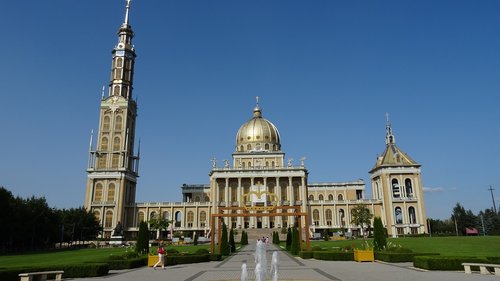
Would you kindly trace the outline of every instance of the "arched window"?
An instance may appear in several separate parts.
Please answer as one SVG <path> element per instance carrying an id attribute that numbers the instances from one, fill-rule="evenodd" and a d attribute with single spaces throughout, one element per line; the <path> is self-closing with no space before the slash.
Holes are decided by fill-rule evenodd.
<path id="1" fill-rule="evenodd" d="M 195 196 L 194 202 L 200 202 L 200 196 Z"/>
<path id="2" fill-rule="evenodd" d="M 309 202 L 310 201 L 313 201 L 314 199 L 314 195 L 310 194 L 308 197 Z"/>
<path id="3" fill-rule="evenodd" d="M 101 183 L 97 183 L 94 191 L 94 201 L 102 201 L 103 189 L 103 187 Z"/>
<path id="4" fill-rule="evenodd" d="M 269 148 L 269 144 L 265 144 L 265 150 L 269 150 L 270 146 Z"/>
<path id="5" fill-rule="evenodd" d="M 402 211 L 400 207 L 396 207 L 395 210 L 396 225 L 397 224 L 402 224 L 403 222 L 403 218 Z"/>
<path id="6" fill-rule="evenodd" d="M 345 213 L 343 209 L 339 209 L 339 221 L 341 226 L 345 226 Z"/>
<path id="7" fill-rule="evenodd" d="M 109 130 L 110 124 L 110 117 L 106 115 L 103 120 L 103 130 Z"/>
<path id="8" fill-rule="evenodd" d="M 251 145 L 249 143 L 247 146 L 247 150 L 251 150 Z"/>
<path id="9" fill-rule="evenodd" d="M 109 210 L 106 212 L 105 219 L 105 227 L 108 228 L 112 227 L 113 213 L 111 210 Z"/>
<path id="10" fill-rule="evenodd" d="M 413 197 L 413 190 L 412 183 L 411 179 L 407 178 L 406 180 L 405 178 L 405 182 L 406 196 L 409 197 Z"/>
<path id="11" fill-rule="evenodd" d="M 163 219 L 168 220 L 170 221 L 171 217 L 170 219 L 170 213 L 168 211 L 164 211 L 166 212 L 163 212 Z"/>
<path id="12" fill-rule="evenodd" d="M 97 210 L 96 209 L 93 213 L 96 219 L 99 223 L 100 225 L 101 221 L 101 215 L 99 211 Z"/>
<path id="13" fill-rule="evenodd" d="M 208 222 L 207 223 L 207 219 L 206 212 L 205 211 L 201 211 L 199 215 L 199 219 L 200 225 L 201 227 L 205 227 Z"/>
<path id="14" fill-rule="evenodd" d="M 115 119 L 115 130 L 122 130 L 122 117 L 119 115 L 117 115 Z"/>
<path id="15" fill-rule="evenodd" d="M 244 150 L 244 146 L 242 144 L 240 147 L 240 151 L 243 151 Z"/>
<path id="16" fill-rule="evenodd" d="M 106 151 L 108 150 L 108 139 L 107 137 L 103 137 L 101 141 L 101 150 Z"/>
<path id="17" fill-rule="evenodd" d="M 321 193 L 319 196 L 319 200 L 322 201 L 324 200 L 324 197 Z"/>
<path id="18" fill-rule="evenodd" d="M 338 195 L 338 200 L 341 201 L 345 200 L 343 199 L 343 195 L 341 194 Z"/>
<path id="19" fill-rule="evenodd" d="M 335 199 L 332 198 L 334 198 L 332 194 L 329 194 L 328 196 L 328 200 L 330 200 L 330 201 Z"/>
<path id="20" fill-rule="evenodd" d="M 325 212 L 325 217 L 327 225 L 330 226 L 332 225 L 332 211 L 329 209 L 328 208 Z"/>
<path id="21" fill-rule="evenodd" d="M 271 163 L 272 168 L 273 167 L 275 167 L 275 162 L 273 160 Z"/>
<path id="22" fill-rule="evenodd" d="M 141 222 L 145 221 L 145 216 L 143 212 L 139 212 L 138 214 L 137 225 L 138 227 L 140 223 Z"/>
<path id="23" fill-rule="evenodd" d="M 179 227 L 181 226 L 182 214 L 180 211 L 177 211 L 175 214 L 175 227 Z"/>
<path id="24" fill-rule="evenodd" d="M 268 167 L 269 166 L 269 162 L 267 161 L 266 160 L 265 167 Z"/>
<path id="25" fill-rule="evenodd" d="M 252 163 L 250 162 L 248 162 L 248 167 L 251 168 L 252 167 Z"/>
<path id="26" fill-rule="evenodd" d="M 157 213 L 158 212 L 155 211 L 151 212 L 149 216 L 149 220 L 151 220 L 157 217 Z"/>
<path id="27" fill-rule="evenodd" d="M 319 224 L 319 210 L 315 209 L 313 211 L 313 221 L 316 226 L 320 225 Z"/>
<path id="28" fill-rule="evenodd" d="M 245 168 L 246 163 L 244 162 L 240 163 L 242 164 L 242 168 Z"/>
<path id="29" fill-rule="evenodd" d="M 194 214 L 192 211 L 188 211 L 187 216 L 187 226 L 189 227 L 193 227 L 194 215 Z"/>
<path id="30" fill-rule="evenodd" d="M 399 183 L 397 179 L 393 179 L 392 182 L 393 198 L 400 198 L 400 194 Z"/>
<path id="31" fill-rule="evenodd" d="M 121 67 L 119 68 L 123 67 L 123 59 L 119 57 L 118 56 L 117 63 L 117 67 Z"/>
<path id="32" fill-rule="evenodd" d="M 120 88 L 117 84 L 114 88 L 113 93 L 113 95 L 117 95 L 116 96 L 120 95 Z M 119 71 L 118 73 L 118 70 L 115 70 L 115 75 L 118 75 Z M 121 70 L 120 73 L 121 75 Z M 118 77 L 117 79 L 119 79 Z"/>
<path id="33" fill-rule="evenodd" d="M 107 201 L 112 202 L 115 200 L 115 185 L 114 183 L 110 183 L 108 186 L 108 188 Z"/>
<path id="34" fill-rule="evenodd" d="M 413 207 L 409 207 L 408 212 L 409 216 L 409 220 L 410 224 L 415 224 L 417 223 L 416 219 L 416 215 L 415 208 Z"/>
<path id="35" fill-rule="evenodd" d="M 116 136 L 114 139 L 113 144 L 113 150 L 115 151 L 119 151 L 120 149 L 120 137 Z"/>

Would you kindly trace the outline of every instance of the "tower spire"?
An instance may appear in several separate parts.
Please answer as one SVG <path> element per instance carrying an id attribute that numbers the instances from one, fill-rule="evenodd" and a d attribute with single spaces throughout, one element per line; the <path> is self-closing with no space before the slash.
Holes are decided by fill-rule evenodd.
<path id="1" fill-rule="evenodd" d="M 256 105 L 253 111 L 253 116 L 259 118 L 262 116 L 261 107 L 260 109 L 259 100 L 259 96 L 256 96 Z"/>
<path id="2" fill-rule="evenodd" d="M 391 144 L 395 144 L 395 138 L 393 134 L 391 124 L 389 119 L 389 115 L 386 111 L 386 143 L 387 145 Z"/>
<path id="3" fill-rule="evenodd" d="M 129 19 L 129 13 L 131 0 L 126 0 L 126 10 L 125 14 L 124 25 L 128 25 Z"/>

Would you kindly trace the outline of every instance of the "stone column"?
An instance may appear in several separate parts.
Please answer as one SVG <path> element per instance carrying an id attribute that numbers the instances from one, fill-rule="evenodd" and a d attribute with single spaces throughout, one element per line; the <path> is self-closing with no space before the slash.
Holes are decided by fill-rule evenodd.
<path id="1" fill-rule="evenodd" d="M 241 198 L 242 194 L 241 177 L 238 177 L 237 194 L 237 199 L 239 208 L 240 207 L 242 207 Z M 237 224 L 243 227 L 244 227 L 242 220 L 242 217 L 238 217 L 237 220 Z M 241 214 L 241 210 L 238 210 L 238 213 Z"/>

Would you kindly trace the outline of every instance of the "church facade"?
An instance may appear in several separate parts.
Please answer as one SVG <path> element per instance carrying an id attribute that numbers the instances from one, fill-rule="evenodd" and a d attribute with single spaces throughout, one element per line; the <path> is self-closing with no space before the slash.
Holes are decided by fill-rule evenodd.
<path id="1" fill-rule="evenodd" d="M 90 143 L 85 205 L 86 209 L 94 213 L 103 226 L 103 237 L 110 237 L 117 225 L 121 225 L 127 238 L 135 237 L 139 223 L 160 216 L 172 222 L 171 231 L 182 231 L 186 237 L 196 232 L 199 236 L 210 236 L 210 226 L 215 214 L 219 213 L 221 208 L 231 207 L 248 208 L 250 213 L 274 213 L 273 207 L 294 206 L 309 216 L 298 217 L 286 211 L 276 216 L 232 216 L 222 218 L 229 227 L 239 229 L 268 229 L 277 230 L 294 225 L 300 218 L 302 225 L 309 225 L 311 236 L 326 229 L 362 234 L 360 227 L 352 223 L 352 209 L 360 205 L 366 207 L 374 216 L 381 217 L 389 235 L 395 237 L 402 235 L 427 233 L 427 229 L 420 166 L 397 146 L 390 122 L 387 117 L 385 149 L 370 171 L 372 198 L 366 198 L 365 181 L 308 183 L 308 171 L 303 157 L 298 165 L 285 158 L 278 129 L 272 122 L 264 118 L 258 99 L 250 119 L 243 123 L 237 132 L 231 161 L 220 163 L 213 159 L 208 184 L 185 184 L 181 186 L 183 202 L 155 202 L 137 203 L 135 199 L 140 155 L 140 143 L 135 155 L 135 127 L 137 112 L 137 104 L 132 95 L 135 53 L 132 41 L 134 34 L 129 23 L 130 0 L 127 0 L 125 19 L 118 32 L 118 42 L 112 52 L 112 70 L 107 96 L 101 98 L 99 130 L 96 135 L 95 147 L 92 137 Z M 245 212 L 239 209 L 231 211 L 237 214 Z"/>

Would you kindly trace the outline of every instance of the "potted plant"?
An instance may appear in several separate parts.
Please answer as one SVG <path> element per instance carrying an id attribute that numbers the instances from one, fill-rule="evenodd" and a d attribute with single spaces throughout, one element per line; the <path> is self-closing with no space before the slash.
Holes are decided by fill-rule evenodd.
<path id="1" fill-rule="evenodd" d="M 373 245 L 367 241 L 364 241 L 360 248 L 358 248 L 354 249 L 354 260 L 358 262 L 363 262 L 367 261 L 370 262 L 374 262 L 374 256 Z"/>

